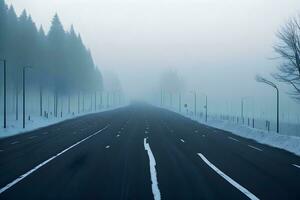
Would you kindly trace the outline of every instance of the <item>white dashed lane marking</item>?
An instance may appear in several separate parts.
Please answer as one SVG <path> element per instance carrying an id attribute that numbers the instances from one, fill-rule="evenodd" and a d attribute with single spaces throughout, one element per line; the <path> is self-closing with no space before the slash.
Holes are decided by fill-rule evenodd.
<path id="1" fill-rule="evenodd" d="M 107 149 L 111 147 L 109 146 L 108 144 L 105 148 Z"/>
<path id="2" fill-rule="evenodd" d="M 28 139 L 33 139 L 37 137 L 38 136 L 30 136 L 32 137 L 28 137 Z"/>
<path id="3" fill-rule="evenodd" d="M 186 142 L 182 139 L 180 139 L 182 143 L 184 143 Z"/>
<path id="4" fill-rule="evenodd" d="M 257 147 L 250 145 L 247 146 L 258 151 L 263 151 L 263 150 Z"/>
<path id="5" fill-rule="evenodd" d="M 10 144 L 13 145 L 19 143 L 19 141 L 15 141 Z"/>
<path id="6" fill-rule="evenodd" d="M 300 170 L 300 165 L 292 164 L 293 166 L 299 168 Z"/>
<path id="7" fill-rule="evenodd" d="M 232 137 L 228 137 L 228 139 L 235 140 L 233 141 L 239 142 L 239 140 Z"/>

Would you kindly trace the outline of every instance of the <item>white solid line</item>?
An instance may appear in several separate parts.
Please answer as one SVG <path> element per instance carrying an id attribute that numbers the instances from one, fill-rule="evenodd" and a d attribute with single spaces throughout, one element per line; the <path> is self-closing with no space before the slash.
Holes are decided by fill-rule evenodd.
<path id="1" fill-rule="evenodd" d="M 181 140 L 180 138 L 181 142 L 185 143 L 185 142 L 182 138 Z"/>
<path id="2" fill-rule="evenodd" d="M 64 150 L 54 156 L 53 156 L 47 160 L 36 166 L 35 167 L 24 174 L 20 176 L 16 179 L 8 184 L 4 187 L 0 189 L 0 194 L 1 194 L 10 188 L 15 185 L 22 180 L 34 172 L 54 159 L 61 155 L 85 141 L 96 135 L 104 130 L 108 128 L 108 126 L 107 126 L 102 129 L 83 139 L 76 143 Z"/>
<path id="3" fill-rule="evenodd" d="M 230 139 L 236 141 L 237 142 L 241 142 L 239 140 L 232 137 L 228 137 L 228 139 Z"/>
<path id="4" fill-rule="evenodd" d="M 108 144 L 105 148 L 107 149 L 111 147 L 109 146 Z"/>
<path id="5" fill-rule="evenodd" d="M 19 141 L 15 141 L 10 144 L 13 145 L 19 143 Z"/>
<path id="6" fill-rule="evenodd" d="M 155 167 L 156 166 L 156 162 L 153 154 L 151 150 L 150 146 L 147 142 L 147 140 L 148 139 L 144 138 L 144 147 L 148 154 L 150 165 L 150 170 L 152 185 L 152 192 L 154 196 L 154 200 L 160 200 L 161 198 L 161 196 L 160 191 L 158 187 L 157 174 Z"/>
<path id="7" fill-rule="evenodd" d="M 254 200 L 259 200 L 259 198 L 257 197 L 245 188 L 239 184 L 235 181 L 225 174 L 209 161 L 205 158 L 205 156 L 200 153 L 198 153 L 198 154 L 204 162 L 222 177 L 232 185 L 247 196 L 249 199 Z"/>
<path id="8" fill-rule="evenodd" d="M 254 146 L 250 145 L 247 146 L 249 147 L 259 151 L 263 151 L 263 150 Z"/>
<path id="9" fill-rule="evenodd" d="M 299 168 L 300 170 L 300 166 L 296 164 L 292 164 L 293 166 Z"/>

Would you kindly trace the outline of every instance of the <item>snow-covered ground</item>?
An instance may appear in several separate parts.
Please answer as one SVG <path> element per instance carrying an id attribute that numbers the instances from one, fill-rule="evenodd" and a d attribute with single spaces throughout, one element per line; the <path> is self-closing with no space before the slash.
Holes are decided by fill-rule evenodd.
<path id="1" fill-rule="evenodd" d="M 32 116 L 30 120 L 26 120 L 26 127 L 24 130 L 22 127 L 22 118 L 17 121 L 10 118 L 9 117 L 7 123 L 7 127 L 5 130 L 1 124 L 0 131 L 0 138 L 3 138 L 23 133 L 34 130 L 61 122 L 70 119 L 94 113 L 102 112 L 114 109 L 118 108 L 117 107 L 113 107 L 115 108 L 103 109 L 100 111 L 91 112 L 87 112 L 79 114 L 80 115 L 76 114 L 75 115 L 69 114 L 63 115 L 63 117 L 56 117 L 58 118 L 52 117 L 47 118 L 36 116 Z M 2 124 L 2 119 L 1 122 Z"/>
<path id="2" fill-rule="evenodd" d="M 203 124 L 220 129 L 228 131 L 234 134 L 245 138 L 252 139 L 260 143 L 286 150 L 300 156 L 300 137 L 295 136 L 291 136 L 287 134 L 281 133 L 279 134 L 275 132 L 271 131 L 270 132 L 259 129 L 252 128 L 248 126 L 239 124 L 235 124 L 229 121 L 217 119 L 212 119 L 210 117 L 207 123 L 203 122 L 203 118 L 202 120 L 196 120 Z"/>

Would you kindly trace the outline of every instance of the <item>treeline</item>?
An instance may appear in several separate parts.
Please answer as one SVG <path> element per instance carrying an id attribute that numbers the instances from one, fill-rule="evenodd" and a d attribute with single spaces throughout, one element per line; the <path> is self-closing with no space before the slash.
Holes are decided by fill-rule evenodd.
<path id="1" fill-rule="evenodd" d="M 69 95 L 81 92 L 94 92 L 102 89 L 102 77 L 100 72 L 94 64 L 90 51 L 85 47 L 79 34 L 76 34 L 72 25 L 69 31 L 65 31 L 61 23 L 57 14 L 52 18 L 52 24 L 48 33 L 45 33 L 42 26 L 38 30 L 30 15 L 24 10 L 20 16 L 17 16 L 13 6 L 8 7 L 3 0 L 0 0 L 0 59 L 7 59 L 7 76 L 10 92 L 13 88 L 18 94 L 22 81 L 22 71 L 23 67 L 28 66 L 32 67 L 28 72 L 28 79 L 30 87 L 38 87 L 42 90 L 51 91 L 58 95 Z"/>

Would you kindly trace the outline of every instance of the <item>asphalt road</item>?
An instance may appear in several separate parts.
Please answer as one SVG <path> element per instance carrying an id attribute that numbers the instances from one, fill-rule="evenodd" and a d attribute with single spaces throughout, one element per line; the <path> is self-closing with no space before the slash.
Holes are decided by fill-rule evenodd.
<path id="1" fill-rule="evenodd" d="M 126 199 L 131 200 L 164 199 L 176 200 L 205 199 L 284 199 L 300 199 L 300 158 L 288 152 L 257 143 L 253 141 L 236 136 L 230 133 L 200 124 L 170 111 L 143 104 L 135 104 L 127 107 L 101 113 L 84 116 L 24 134 L 0 140 L 0 199 L 104 199 Z"/>

